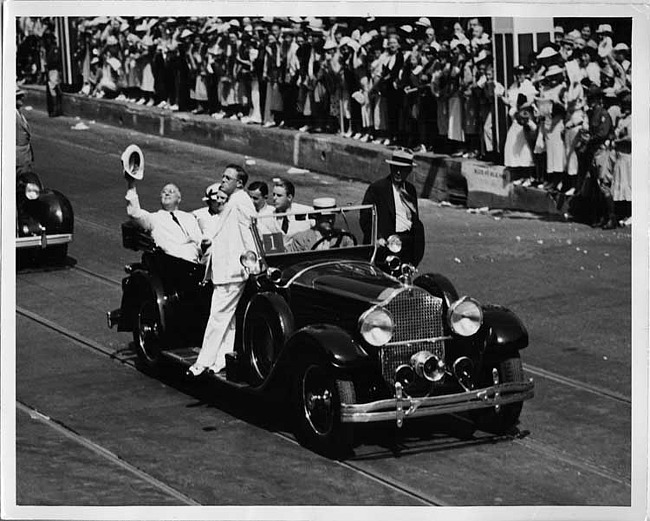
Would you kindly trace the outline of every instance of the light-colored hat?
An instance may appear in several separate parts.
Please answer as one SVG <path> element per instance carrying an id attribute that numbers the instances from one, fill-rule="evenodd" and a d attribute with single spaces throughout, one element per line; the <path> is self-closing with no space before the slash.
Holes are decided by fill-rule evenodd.
<path id="1" fill-rule="evenodd" d="M 402 25 L 401 27 L 400 25 L 400 30 L 401 30 L 406 33 L 409 34 L 413 32 L 413 27 L 410 25 Z"/>
<path id="2" fill-rule="evenodd" d="M 318 198 L 315 198 L 312 203 L 313 210 L 324 210 L 332 208 L 336 208 L 337 204 L 336 203 L 336 199 L 332 197 L 322 197 Z M 330 212 L 324 212 L 315 215 L 326 215 L 330 214 Z"/>
<path id="3" fill-rule="evenodd" d="M 545 47 L 537 57 L 539 59 L 543 59 L 550 58 L 557 55 L 558 53 L 556 50 L 549 46 Z"/>
<path id="4" fill-rule="evenodd" d="M 359 29 L 355 29 L 351 34 L 351 36 L 350 36 L 352 40 L 359 42 L 360 40 L 361 33 L 360 33 Z"/>
<path id="5" fill-rule="evenodd" d="M 204 198 L 203 196 L 202 201 L 206 202 L 210 200 L 216 200 L 216 196 L 221 187 L 221 183 L 213 183 L 206 188 Z"/>
<path id="6" fill-rule="evenodd" d="M 240 23 L 239 20 L 235 19 L 231 19 L 229 22 L 229 25 L 233 27 L 240 27 Z"/>
<path id="7" fill-rule="evenodd" d="M 564 34 L 564 28 L 560 26 L 555 26 L 554 31 L 555 34 Z"/>
<path id="8" fill-rule="evenodd" d="M 432 25 L 430 20 L 428 19 L 430 18 L 422 17 L 415 22 L 415 25 L 418 25 L 424 27 L 431 27 Z"/>
<path id="9" fill-rule="evenodd" d="M 564 74 L 564 68 L 554 64 L 549 67 L 544 76 L 546 78 L 562 74 Z"/>
<path id="10" fill-rule="evenodd" d="M 414 154 L 411 150 L 404 148 L 396 148 L 393 152 L 391 159 L 386 159 L 385 162 L 392 165 L 409 167 L 407 166 L 415 166 L 414 158 Z"/>
<path id="11" fill-rule="evenodd" d="M 151 35 L 148 34 L 144 36 L 141 41 L 142 45 L 149 47 L 154 45 L 154 41 Z"/>
<path id="12" fill-rule="evenodd" d="M 596 33 L 613 33 L 612 28 L 610 24 L 601 24 L 596 31 Z"/>
<path id="13" fill-rule="evenodd" d="M 126 148 L 121 157 L 124 172 L 136 180 L 142 180 L 144 176 L 144 157 L 142 151 L 138 145 L 132 144 Z"/>
<path id="14" fill-rule="evenodd" d="M 613 50 L 616 51 L 629 51 L 629 47 L 627 44 L 623 43 L 617 43 Z"/>
<path id="15" fill-rule="evenodd" d="M 375 31 L 374 28 L 372 31 L 366 32 L 362 34 L 359 42 L 361 46 L 363 46 L 373 41 L 373 39 L 379 34 L 376 29 Z"/>
<path id="16" fill-rule="evenodd" d="M 302 24 L 304 20 L 300 17 L 290 17 L 290 21 L 297 24 Z"/>
<path id="17" fill-rule="evenodd" d="M 106 41 L 106 45 L 113 46 L 111 45 L 116 45 L 118 44 L 118 40 L 117 39 L 114 35 L 109 35 Z"/>
<path id="18" fill-rule="evenodd" d="M 192 35 L 193 35 L 193 33 L 192 31 L 188 29 L 184 29 L 181 34 L 179 38 L 184 39 Z"/>

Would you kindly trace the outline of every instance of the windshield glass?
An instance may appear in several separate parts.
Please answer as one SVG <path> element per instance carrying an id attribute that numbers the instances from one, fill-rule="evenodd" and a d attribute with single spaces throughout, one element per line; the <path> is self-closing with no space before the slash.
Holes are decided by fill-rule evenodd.
<path id="1" fill-rule="evenodd" d="M 257 244 L 261 254 L 268 257 L 274 255 L 336 249 L 348 249 L 374 245 L 375 212 L 372 205 L 364 205 L 313 210 L 290 213 L 259 215 L 254 230 Z"/>

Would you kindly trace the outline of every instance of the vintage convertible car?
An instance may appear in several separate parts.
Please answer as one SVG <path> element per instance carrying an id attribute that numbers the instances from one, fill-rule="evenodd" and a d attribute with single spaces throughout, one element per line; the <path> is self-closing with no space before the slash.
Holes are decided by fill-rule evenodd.
<path id="1" fill-rule="evenodd" d="M 50 189 L 44 187 L 38 175 L 33 172 L 24 172 L 17 176 L 16 207 L 16 245 L 19 264 L 28 259 L 39 259 L 54 263 L 63 263 L 67 257 L 68 245 L 73 236 L 74 216 L 72 207 L 68 199 L 58 191 Z"/>
<path id="2" fill-rule="evenodd" d="M 332 457 L 345 457 L 353 448 L 353 430 L 356 423 L 393 422 L 399 427 L 409 418 L 467 411 L 478 428 L 499 434 L 515 430 L 524 401 L 533 397 L 534 383 L 524 375 L 519 351 L 528 345 L 528 332 L 518 317 L 505 307 L 482 304 L 467 296 L 459 297 L 450 281 L 440 274 L 418 274 L 413 266 L 399 262 L 399 240 L 389 240 L 389 249 L 379 262 L 374 206 L 365 205 L 332 209 L 346 230 L 334 229 L 334 238 L 346 236 L 352 241 L 328 241 L 348 246 L 321 249 L 317 243 L 308 251 L 291 251 L 281 233 L 263 225 L 262 218 L 252 227 L 258 251 L 242 252 L 241 261 L 251 274 L 237 312 L 237 337 L 234 352 L 227 354 L 226 374 L 214 374 L 210 377 L 243 391 L 258 393 L 281 390 L 282 404 L 293 408 L 297 440 L 314 450 Z M 132 332 L 137 352 L 148 369 L 159 368 L 164 361 L 190 366 L 196 359 L 209 310 L 210 290 L 201 285 L 202 267 L 166 256 L 131 226 L 123 225 L 124 246 L 144 251 L 141 262 L 126 266 L 121 307 L 108 313 L 108 326 Z M 360 242 L 359 216 L 367 211 L 372 217 L 374 236 L 367 245 Z"/>

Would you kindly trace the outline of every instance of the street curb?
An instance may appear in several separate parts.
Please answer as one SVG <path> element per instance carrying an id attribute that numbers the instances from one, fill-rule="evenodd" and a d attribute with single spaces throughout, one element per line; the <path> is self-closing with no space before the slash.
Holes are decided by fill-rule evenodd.
<path id="1" fill-rule="evenodd" d="M 331 175 L 358 180 L 368 183 L 387 175 L 388 169 L 385 160 L 390 158 L 392 151 L 384 146 L 360 142 L 328 134 L 310 134 L 287 129 L 267 128 L 224 119 L 216 120 L 208 116 L 182 113 L 115 100 L 98 99 L 66 92 L 63 96 L 63 113 L 67 116 L 84 118 L 145 133 L 212 147 Z M 487 207 L 556 215 L 562 214 L 555 200 L 545 191 L 513 185 L 509 170 L 505 167 L 471 159 L 455 158 L 435 153 L 417 153 L 412 179 L 419 196 L 438 202 L 447 201 L 475 208 Z M 21 86 L 27 93 L 27 103 L 46 111 L 46 95 L 44 86 Z"/>

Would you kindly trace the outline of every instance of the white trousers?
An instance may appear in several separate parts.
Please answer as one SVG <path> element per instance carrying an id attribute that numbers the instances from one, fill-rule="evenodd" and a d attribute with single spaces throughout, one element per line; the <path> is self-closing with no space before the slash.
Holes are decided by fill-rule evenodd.
<path id="1" fill-rule="evenodd" d="M 210 312 L 200 353 L 195 364 L 200 367 L 207 367 L 217 371 L 225 368 L 225 357 L 226 353 L 232 352 L 234 347 L 236 322 L 235 317 L 236 308 L 245 288 L 245 281 L 235 283 L 214 285 Z"/>

